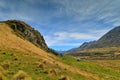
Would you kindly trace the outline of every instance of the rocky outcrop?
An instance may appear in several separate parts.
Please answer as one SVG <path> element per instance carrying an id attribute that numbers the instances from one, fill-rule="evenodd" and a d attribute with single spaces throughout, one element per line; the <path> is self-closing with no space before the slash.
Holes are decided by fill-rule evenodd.
<path id="1" fill-rule="evenodd" d="M 36 30 L 24 22 L 16 20 L 9 20 L 4 22 L 7 24 L 13 29 L 15 34 L 20 37 L 29 41 L 35 45 L 41 48 L 42 49 L 46 50 L 47 52 L 48 49 L 47 44 L 46 44 L 44 39 L 42 35 Z"/>

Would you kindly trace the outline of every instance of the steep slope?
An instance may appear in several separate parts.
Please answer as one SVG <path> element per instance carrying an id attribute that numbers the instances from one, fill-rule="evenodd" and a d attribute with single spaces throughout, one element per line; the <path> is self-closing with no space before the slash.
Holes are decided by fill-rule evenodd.
<path id="1" fill-rule="evenodd" d="M 98 40 L 97 41 L 87 42 L 83 43 L 80 47 L 73 50 L 72 51 L 70 50 L 66 52 L 67 54 L 76 55 L 76 56 L 81 55 L 89 55 L 87 56 L 92 55 L 94 56 L 95 55 L 99 55 L 99 56 L 104 54 L 105 53 L 109 54 L 107 55 L 111 57 L 116 56 L 117 53 L 117 57 L 120 58 L 119 56 L 120 48 L 120 26 L 117 27 L 115 27 L 115 28 L 111 30 L 103 36 Z"/>
<path id="2" fill-rule="evenodd" d="M 4 23 L 8 24 L 10 28 L 11 27 L 13 29 L 15 34 L 20 37 L 29 41 L 35 45 L 45 50 L 48 50 L 48 48 L 42 35 L 36 30 L 33 29 L 35 28 L 33 28 L 24 22 L 23 21 L 13 20 L 7 20 L 9 21 L 4 21 Z"/>
<path id="3" fill-rule="evenodd" d="M 5 78 L 7 78 L 7 80 L 19 80 L 17 79 L 28 80 L 32 80 L 30 79 L 37 80 L 80 80 L 78 79 L 85 80 L 98 80 L 102 79 L 97 76 L 99 75 L 94 76 L 94 74 L 83 71 L 77 68 L 75 68 L 70 65 L 68 65 L 58 57 L 56 57 L 56 56 L 46 52 L 38 47 L 34 45 L 30 42 L 27 40 L 16 35 L 15 34 L 13 29 L 11 29 L 9 25 L 4 22 L 1 22 L 0 25 L 0 66 L 2 66 L 4 69 L 0 68 L 0 79 L 2 80 L 6 80 Z M 3 72 L 4 70 L 5 69 L 6 70 L 5 73 Z"/>

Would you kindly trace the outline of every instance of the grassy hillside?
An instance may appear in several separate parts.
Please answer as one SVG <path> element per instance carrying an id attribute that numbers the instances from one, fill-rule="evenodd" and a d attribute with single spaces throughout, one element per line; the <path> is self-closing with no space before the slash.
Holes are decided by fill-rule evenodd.
<path id="1" fill-rule="evenodd" d="M 92 73 L 92 77 L 93 76 L 97 78 L 98 77 L 99 77 L 98 80 L 120 80 L 120 60 L 82 60 L 77 62 L 75 58 L 72 57 L 67 55 L 68 56 L 65 56 L 62 58 L 64 63 L 65 63 L 74 67 L 74 68 L 78 68 L 79 70 L 84 71 L 88 73 Z M 87 75 L 90 76 L 91 74 Z"/>
<path id="2" fill-rule="evenodd" d="M 48 53 L 42 50 L 26 40 L 22 39 L 14 34 L 13 30 L 12 29 L 8 27 L 8 25 L 4 23 L 0 23 L 0 80 L 120 80 L 120 67 L 119 65 L 120 61 L 112 61 L 115 63 L 113 64 L 109 62 L 113 62 L 111 61 L 100 61 L 98 60 L 96 64 L 94 61 L 89 61 L 83 60 L 79 62 L 77 62 L 75 58 L 68 56 L 56 56 L 50 53 Z M 107 63 L 101 65 L 102 62 L 103 62 Z M 116 67 L 115 65 L 116 63 Z M 98 63 L 100 64 L 97 64 Z"/>

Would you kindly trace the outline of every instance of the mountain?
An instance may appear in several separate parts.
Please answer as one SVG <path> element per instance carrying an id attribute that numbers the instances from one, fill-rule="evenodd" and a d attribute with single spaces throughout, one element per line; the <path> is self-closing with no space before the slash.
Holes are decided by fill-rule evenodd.
<path id="1" fill-rule="evenodd" d="M 115 28 L 111 30 L 99 39 L 99 40 L 92 42 L 92 45 L 91 42 L 87 44 L 88 45 L 84 48 L 83 49 L 87 48 L 85 49 L 93 48 L 97 48 L 110 47 L 119 47 L 120 45 L 120 26 L 116 27 Z M 84 44 L 80 46 L 81 50 L 82 48 L 84 45 Z"/>
<path id="2" fill-rule="evenodd" d="M 111 30 L 107 33 L 101 37 L 101 38 L 96 41 L 87 42 L 83 43 L 80 47 L 76 48 L 71 51 L 72 50 L 67 51 L 66 54 L 77 55 L 75 56 L 82 55 L 95 55 L 93 54 L 97 55 L 101 55 L 105 53 L 110 54 L 108 55 L 113 56 L 115 54 L 119 54 L 120 50 L 120 26 L 116 27 L 115 28 Z"/>

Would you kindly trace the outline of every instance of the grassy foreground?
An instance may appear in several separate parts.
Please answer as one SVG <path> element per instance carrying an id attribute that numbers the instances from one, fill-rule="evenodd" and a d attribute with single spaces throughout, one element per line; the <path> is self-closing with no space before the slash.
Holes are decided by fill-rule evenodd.
<path id="1" fill-rule="evenodd" d="M 39 56 L 35 54 L 28 54 L 21 52 L 10 50 L 7 51 L 0 51 L 0 79 L 5 80 L 20 80 L 23 78 L 24 78 L 23 80 L 89 80 L 87 79 L 92 80 L 120 80 L 120 60 L 86 60 L 76 61 L 76 59 L 70 56 L 65 56 L 60 57 L 59 61 L 65 64 L 69 65 L 69 67 L 66 67 L 62 68 L 58 62 L 54 61 L 53 64 L 48 62 L 43 59 L 39 58 Z M 75 71 L 73 72 L 70 70 L 68 69 L 76 69 L 80 71 L 80 74 Z M 21 79 L 19 79 L 20 77 Z"/>
<path id="2" fill-rule="evenodd" d="M 66 65 L 56 62 L 58 61 L 53 61 L 53 63 L 51 63 L 48 61 L 44 59 L 41 59 L 39 55 L 35 54 L 28 54 L 14 50 L 15 51 L 11 50 L 6 51 L 2 50 L 3 51 L 0 51 L 0 80 L 80 80 L 78 79 L 85 80 L 89 79 L 84 76 L 80 74 L 75 71 L 73 73 L 70 69 L 69 71 L 70 67 L 69 69 Z M 4 73 L 1 72 L 5 71 L 4 72 Z"/>

